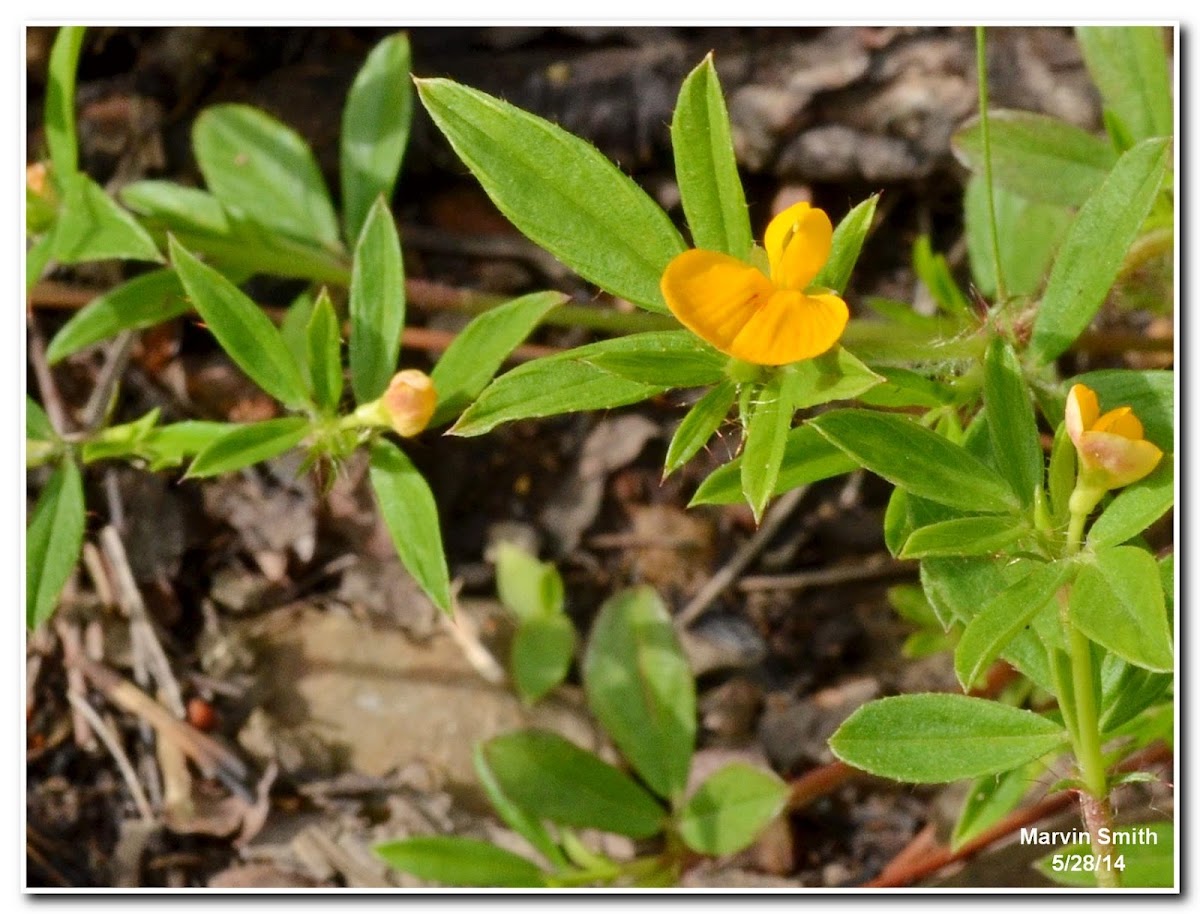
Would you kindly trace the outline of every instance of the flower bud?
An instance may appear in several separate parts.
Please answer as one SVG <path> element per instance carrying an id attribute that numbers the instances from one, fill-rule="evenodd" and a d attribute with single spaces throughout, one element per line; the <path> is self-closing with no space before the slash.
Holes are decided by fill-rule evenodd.
<path id="1" fill-rule="evenodd" d="M 394 376 L 380 401 L 381 411 L 392 428 L 402 437 L 412 437 L 424 430 L 435 412 L 437 401 L 437 393 L 431 378 L 420 370 L 407 369 L 399 372 Z"/>
<path id="2" fill-rule="evenodd" d="M 1142 424 L 1128 406 L 1118 407 L 1101 416 L 1096 392 L 1081 384 L 1075 384 L 1068 393 L 1065 418 L 1068 433 L 1079 455 L 1080 467 L 1080 481 L 1086 488 L 1101 492 L 1129 485 L 1143 478 L 1155 469 L 1163 455 L 1157 446 L 1146 440 Z"/>

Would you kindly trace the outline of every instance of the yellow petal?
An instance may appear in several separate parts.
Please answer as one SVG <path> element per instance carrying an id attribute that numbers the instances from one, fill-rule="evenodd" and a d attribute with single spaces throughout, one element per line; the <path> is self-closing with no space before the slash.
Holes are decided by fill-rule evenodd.
<path id="1" fill-rule="evenodd" d="M 790 207 L 771 219 L 764 237 L 764 245 L 769 259 L 772 279 L 779 288 L 804 291 L 827 261 L 831 251 L 832 225 L 826 213 L 803 202 Z"/>
<path id="2" fill-rule="evenodd" d="M 731 347 L 735 339 L 759 309 L 764 306 L 774 290 L 770 281 L 758 270 L 728 255 L 702 250 L 689 250 L 673 259 L 664 272 L 660 286 L 669 309 L 684 326 L 719 350 L 733 355 Z"/>
<path id="3" fill-rule="evenodd" d="M 1074 384 L 1067 395 L 1065 418 L 1068 433 L 1075 446 L 1079 448 L 1082 434 L 1091 429 L 1099 415 L 1098 401 L 1094 391 L 1082 384 Z"/>
<path id="4" fill-rule="evenodd" d="M 1091 430 L 1099 432 L 1109 432 L 1130 439 L 1139 440 L 1145 437 L 1142 424 L 1129 406 L 1123 406 L 1110 411 L 1102 416 L 1092 425 Z"/>
<path id="5" fill-rule="evenodd" d="M 842 335 L 849 315 L 845 302 L 834 294 L 806 295 L 797 291 L 779 290 L 771 295 L 765 305 L 751 317 L 726 351 L 744 361 L 765 365 L 781 365 L 815 357 L 829 350 Z"/>
<path id="6" fill-rule="evenodd" d="M 1103 487 L 1109 489 L 1119 488 L 1140 480 L 1154 470 L 1163 456 L 1162 451 L 1152 443 L 1143 439 L 1132 440 L 1117 434 L 1101 431 L 1089 431 L 1084 434 L 1078 448 L 1084 471 L 1099 475 Z"/>

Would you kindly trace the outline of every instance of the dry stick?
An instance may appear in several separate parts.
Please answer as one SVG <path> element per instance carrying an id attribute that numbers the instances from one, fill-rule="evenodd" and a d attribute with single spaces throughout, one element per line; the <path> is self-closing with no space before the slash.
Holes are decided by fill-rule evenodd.
<path id="1" fill-rule="evenodd" d="M 170 668 L 170 664 L 149 620 L 141 595 L 134 580 L 122 542 L 115 528 L 109 524 L 100 533 L 101 548 L 112 572 L 113 583 L 118 603 L 129 614 L 135 660 L 141 652 L 145 665 L 143 673 L 151 673 L 167 705 L 178 718 L 183 718 L 186 713 L 179 684 Z M 137 676 L 139 684 L 145 686 L 148 682 L 141 676 Z"/>
<path id="2" fill-rule="evenodd" d="M 441 621 L 470 664 L 483 679 L 494 685 L 499 685 L 505 682 L 507 678 L 504 668 L 479 638 L 478 626 L 473 619 L 459 608 L 457 600 L 457 586 L 451 600 L 453 610 L 450 614 L 438 613 Z"/>
<path id="3" fill-rule="evenodd" d="M 42 405 L 53 428 L 60 435 L 69 432 L 67 412 L 51 373 L 45 355 L 45 343 L 36 321 L 31 313 L 28 318 L 29 336 L 29 346 L 28 355 L 41 396 Z"/>
<path id="4" fill-rule="evenodd" d="M 113 757 L 122 776 L 126 782 L 142 820 L 154 824 L 155 818 L 152 809 L 127 755 L 112 731 L 83 697 L 72 692 L 68 692 L 68 700 L 85 718 Z"/>
<path id="5" fill-rule="evenodd" d="M 878 553 L 865 558 L 862 563 L 780 575 L 764 575 L 748 577 L 739 582 L 739 589 L 746 591 L 777 590 L 799 590 L 811 587 L 828 586 L 849 582 L 856 582 L 914 573 L 915 569 L 911 563 L 893 560 L 887 553 Z"/>
<path id="6" fill-rule="evenodd" d="M 82 653 L 83 647 L 78 625 L 61 617 L 55 617 L 54 626 L 63 647 L 64 656 Z M 72 716 L 73 734 L 76 745 L 82 748 L 94 747 L 95 741 L 88 718 L 72 704 Z M 84 677 L 79 670 L 68 666 L 66 671 L 68 685 L 67 692 L 68 700 L 73 695 L 81 697 L 85 694 L 86 685 Z"/>
<path id="7" fill-rule="evenodd" d="M 687 627 L 707 609 L 709 605 L 723 593 L 761 552 L 782 526 L 801 501 L 808 490 L 808 486 L 802 486 L 786 493 L 767 513 L 762 524 L 752 537 L 737 550 L 732 558 L 710 579 L 696 596 L 675 616 L 674 623 L 678 630 Z"/>
<path id="8" fill-rule="evenodd" d="M 117 385 L 129 361 L 134 337 L 133 331 L 123 331 L 107 347 L 105 361 L 96 380 L 93 390 L 83 410 L 80 423 L 83 430 L 88 433 L 96 431 L 103 422 Z"/>

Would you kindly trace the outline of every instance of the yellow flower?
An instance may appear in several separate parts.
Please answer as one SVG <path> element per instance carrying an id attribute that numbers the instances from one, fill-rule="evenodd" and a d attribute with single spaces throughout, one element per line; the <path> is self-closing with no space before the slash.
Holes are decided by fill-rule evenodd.
<path id="1" fill-rule="evenodd" d="M 395 374 L 383 395 L 378 399 L 360 406 L 349 419 L 351 426 L 389 427 L 402 437 L 413 437 L 425 429 L 436 410 L 438 397 L 432 379 L 422 371 L 414 369 L 405 369 Z"/>
<path id="2" fill-rule="evenodd" d="M 847 305 L 839 296 L 827 290 L 806 291 L 828 258 L 831 250 L 832 225 L 826 213 L 803 202 L 791 206 L 772 219 L 763 238 L 770 271 L 769 277 L 749 264 L 725 254 L 697 249 L 687 251 L 674 258 L 664 272 L 660 286 L 669 309 L 684 326 L 718 349 L 735 358 L 760 365 L 780 365 L 812 358 L 829 350 L 841 336 L 849 316 Z"/>
<path id="3" fill-rule="evenodd" d="M 1122 406 L 1100 415 L 1097 394 L 1085 385 L 1075 384 L 1068 393 L 1065 420 L 1068 433 L 1079 455 L 1081 483 L 1090 489 L 1104 491 L 1126 486 L 1143 478 L 1155 469 L 1163 455 L 1158 447 L 1145 439 L 1143 426 L 1129 406 Z"/>

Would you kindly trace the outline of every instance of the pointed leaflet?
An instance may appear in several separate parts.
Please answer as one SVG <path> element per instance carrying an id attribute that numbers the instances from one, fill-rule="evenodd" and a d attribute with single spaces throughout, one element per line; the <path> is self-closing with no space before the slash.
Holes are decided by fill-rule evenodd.
<path id="1" fill-rule="evenodd" d="M 202 478 L 229 472 L 271 459 L 298 445 L 310 431 L 308 419 L 301 417 L 285 417 L 236 427 L 205 447 L 196 457 L 186 473 L 189 478 Z"/>
<path id="2" fill-rule="evenodd" d="M 984 400 L 987 410 L 989 436 L 993 461 L 1024 505 L 1031 507 L 1035 488 L 1041 487 L 1045 471 L 1045 461 L 1041 448 L 1036 419 L 1020 362 L 1011 345 L 1001 338 L 994 338 L 987 348 L 984 366 Z"/>
<path id="3" fill-rule="evenodd" d="M 381 439 L 372 444 L 370 478 L 380 510 L 402 563 L 434 603 L 445 612 L 451 612 L 449 575 L 442 543 L 436 503 L 428 484 L 404 453 L 389 441 Z"/>
<path id="4" fill-rule="evenodd" d="M 1174 468 L 1170 461 L 1164 460 L 1156 470 L 1142 480 L 1120 491 L 1090 528 L 1087 538 L 1087 545 L 1095 551 L 1126 542 L 1139 534 L 1165 514 L 1174 504 L 1175 489 Z"/>
<path id="5" fill-rule="evenodd" d="M 25 435 L 27 439 L 46 441 L 50 441 L 58 438 L 44 409 L 27 394 L 26 399 L 25 424 Z"/>
<path id="6" fill-rule="evenodd" d="M 1080 206 L 1104 180 L 1115 160 L 1115 153 L 1107 141 L 1057 119 L 1025 111 L 995 110 L 989 113 L 989 128 L 994 180 L 998 185 L 1029 200 L 1074 206 Z M 983 173 L 982 132 L 977 118 L 955 132 L 951 146 L 958 159 L 975 173 Z"/>
<path id="7" fill-rule="evenodd" d="M 190 307 L 176 273 L 171 270 L 156 270 L 136 277 L 96 297 L 71 317 L 52 339 L 47 349 L 46 357 L 51 365 L 89 346 L 115 336 L 122 331 L 148 328 L 186 313 Z"/>
<path id="8" fill-rule="evenodd" d="M 1152 137 L 1169 136 L 1174 132 L 1171 90 L 1171 72 L 1166 59 L 1163 28 L 1159 26 L 1136 26 L 1132 27 L 1094 26 L 1076 28 L 1076 35 L 1090 75 L 1100 91 L 1106 108 L 1116 113 L 1135 141 Z"/>
<path id="9" fill-rule="evenodd" d="M 79 26 L 64 26 L 59 29 L 50 52 L 44 114 L 46 139 L 56 180 L 61 180 L 74 174 L 78 168 L 78 153 L 76 133 L 75 93 L 78 62 L 86 28 Z"/>
<path id="10" fill-rule="evenodd" d="M 645 781 L 658 794 L 673 801 L 679 798 L 686 784 L 696 733 L 695 685 L 686 659 L 683 655 L 666 608 L 653 590 L 644 586 L 619 593 L 604 604 L 594 623 L 583 664 L 584 683 L 589 705 L 619 749 Z"/>
<path id="11" fill-rule="evenodd" d="M 349 360 L 353 390 L 358 404 L 370 402 L 383 394 L 397 368 L 406 309 L 405 278 L 399 238 L 391 212 L 385 200 L 379 198 L 371 208 L 354 252 L 349 299 L 350 329 Z"/>
<path id="12" fill-rule="evenodd" d="M 1015 523 L 1011 517 L 999 515 L 956 518 L 920 527 L 908 536 L 899 552 L 898 558 L 911 559 L 940 556 L 971 555 L 981 555 L 999 552 L 1032 531 L 1023 523 Z"/>
<path id="13" fill-rule="evenodd" d="M 1093 561 L 1082 568 L 1072 588 L 1070 599 L 1071 621 L 1089 638 L 1133 665 L 1153 671 L 1170 672 L 1174 669 L 1174 657 L 1159 569 L 1150 553 L 1133 546 L 1117 546 L 1097 551 Z"/>
<path id="14" fill-rule="evenodd" d="M 681 87 L 671 126 L 676 176 L 687 221 L 696 247 L 725 253 L 742 260 L 748 260 L 753 243 L 745 199 L 737 168 L 727 111 L 711 53 L 686 78 Z"/>
<path id="15" fill-rule="evenodd" d="M 522 730 L 493 738 L 483 745 L 484 757 L 504 794 L 516 805 L 541 819 L 572 827 L 598 829 L 637 838 L 646 838 L 661 831 L 665 810 L 640 786 L 624 773 L 555 733 L 538 730 Z"/>
<path id="16" fill-rule="evenodd" d="M 951 694 L 917 694 L 897 696 L 868 703 L 851 715 L 828 742 L 838 759 L 873 774 L 911 783 L 941 783 L 1006 771 L 1060 748 L 1068 738 L 1061 726 L 1034 713 L 987 700 Z"/>
<path id="17" fill-rule="evenodd" d="M 1127 251 L 1137 236 L 1155 198 L 1170 160 L 1170 143 L 1163 138 L 1142 141 L 1123 155 L 1100 187 L 1088 197 L 1067 232 L 1054 262 L 1034 325 L 1030 349 L 1044 364 L 1064 352 L 1089 325 L 1119 273 Z"/>
<path id="18" fill-rule="evenodd" d="M 670 259 L 686 249 L 680 236 L 663 210 L 593 146 L 549 122 L 484 93 L 444 79 L 417 80 L 419 94 L 429 114 L 499 209 L 528 237 L 594 284 L 651 311 L 667 312 L 658 284 Z"/>
<path id="19" fill-rule="evenodd" d="M 475 839 L 446 835 L 431 835 L 384 843 L 375 846 L 374 852 L 393 868 L 426 880 L 450 886 L 477 887 L 539 887 L 545 885 L 545 880 L 539 867 L 528 859 L 490 843 Z"/>
<path id="20" fill-rule="evenodd" d="M 699 450 L 705 446 L 726 418 L 737 396 L 736 385 L 732 380 L 727 379 L 716 386 L 692 406 L 676 430 L 669 445 L 664 465 L 664 479 L 692 458 Z"/>
<path id="21" fill-rule="evenodd" d="M 53 258 L 62 263 L 70 264 L 109 259 L 123 259 L 162 262 L 162 258 L 152 238 L 130 213 L 121 208 L 103 189 L 85 174 L 76 173 L 62 179 L 63 201 L 53 233 Z"/>
<path id="22" fill-rule="evenodd" d="M 293 357 L 275 327 L 261 309 L 218 272 L 203 264 L 172 238 L 170 244 L 171 260 L 189 299 L 224 350 L 250 378 L 269 394 L 292 408 L 302 406 L 308 399 L 307 386 Z"/>
<path id="23" fill-rule="evenodd" d="M 875 194 L 853 208 L 839 223 L 833 233 L 830 256 L 813 281 L 812 285 L 830 289 L 840 294 L 844 292 L 873 222 L 879 195 Z"/>
<path id="24" fill-rule="evenodd" d="M 49 479 L 31 515 L 26 534 L 26 624 L 31 631 L 51 616 L 56 606 L 58 597 L 78 560 L 85 527 L 85 506 L 80 471 L 73 461 L 65 460 Z"/>
<path id="25" fill-rule="evenodd" d="M 792 394 L 794 387 L 794 378 L 779 373 L 757 392 L 757 401 L 747 427 L 745 444 L 741 467 L 741 480 L 743 493 L 753 512 L 756 521 L 760 521 L 766 506 L 775 489 L 794 412 Z"/>
<path id="26" fill-rule="evenodd" d="M 473 765 L 477 776 L 492 806 L 505 824 L 522 836 L 548 860 L 558 870 L 566 869 L 569 865 L 565 857 L 538 816 L 514 803 L 505 793 L 487 761 L 483 743 L 476 743 L 472 755 Z"/>
<path id="27" fill-rule="evenodd" d="M 558 292 L 541 292 L 527 295 L 493 308 L 473 318 L 456 337 L 439 360 L 431 375 L 438 397 L 438 405 L 430 426 L 435 427 L 457 416 L 480 394 L 515 348 L 531 333 L 546 314 L 568 298 Z"/>
<path id="28" fill-rule="evenodd" d="M 306 361 L 317 405 L 329 412 L 335 412 L 342 394 L 344 381 L 341 359 L 340 324 L 326 289 L 322 289 L 315 303 L 307 326 L 306 339 L 307 356 Z"/>
<path id="29" fill-rule="evenodd" d="M 340 141 L 340 170 L 345 236 L 348 240 L 358 238 L 370 208 L 378 196 L 390 201 L 408 140 L 413 106 L 410 72 L 411 53 L 407 36 L 401 33 L 389 36 L 373 48 L 355 78 L 348 95 L 342 119 Z"/>
<path id="30" fill-rule="evenodd" d="M 866 468 L 914 494 L 959 509 L 1000 513 L 1016 509 L 1021 503 L 997 474 L 963 448 L 911 420 L 899 416 L 854 409 L 827 413 L 810 421 L 820 434 Z"/>
<path id="31" fill-rule="evenodd" d="M 207 107 L 195 121 L 192 136 L 194 154 L 209 190 L 225 205 L 238 210 L 260 225 L 293 238 L 309 240 L 335 251 L 340 248 L 337 220 L 321 172 L 307 143 L 293 130 L 257 108 L 240 104 L 224 104 Z"/>
<path id="32" fill-rule="evenodd" d="M 1012 296 L 1035 296 L 1040 290 L 1053 257 L 1070 221 L 1070 212 L 1065 206 L 1030 201 L 1001 186 L 994 187 L 998 247 L 1008 294 Z M 987 198 L 987 184 L 977 173 L 969 180 L 964 196 L 964 210 L 967 245 L 972 275 L 979 292 L 990 300 L 997 294 L 992 242 L 992 224 Z"/>

